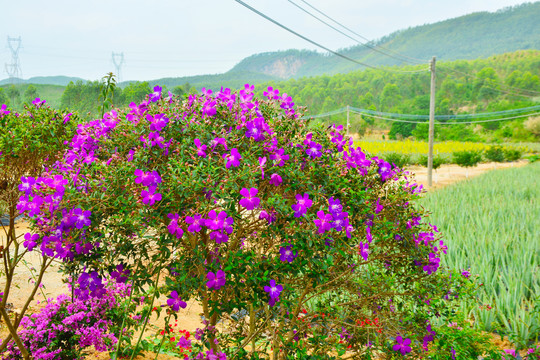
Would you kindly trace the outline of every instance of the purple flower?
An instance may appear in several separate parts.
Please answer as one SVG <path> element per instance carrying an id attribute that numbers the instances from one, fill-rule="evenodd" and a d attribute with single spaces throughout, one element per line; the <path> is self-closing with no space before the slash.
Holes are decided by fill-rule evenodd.
<path id="1" fill-rule="evenodd" d="M 371 228 L 370 226 L 366 226 L 366 241 L 367 239 L 368 243 L 371 243 L 373 239 L 371 232 Z"/>
<path id="2" fill-rule="evenodd" d="M 149 114 L 145 116 L 147 117 L 146 118 L 150 123 L 150 130 L 159 132 L 160 131 L 167 126 L 168 122 L 169 122 L 169 118 L 165 117 L 165 114 L 158 114 L 154 116 L 153 116 Z"/>
<path id="3" fill-rule="evenodd" d="M 111 278 L 115 279 L 117 283 L 125 283 L 127 280 L 130 273 L 129 269 L 125 269 L 123 264 L 120 264 L 116 266 L 116 270 L 112 272 L 111 273 Z"/>
<path id="4" fill-rule="evenodd" d="M 150 206 L 154 205 L 155 201 L 160 201 L 162 198 L 162 194 L 156 192 L 156 188 L 155 186 L 151 186 L 148 190 L 144 190 L 140 193 L 143 198 L 143 203 Z"/>
<path id="5" fill-rule="evenodd" d="M 462 274 L 461 272 L 462 276 L 463 276 L 468 279 L 471 275 L 471 273 L 469 271 L 465 270 L 463 272 L 462 270 Z"/>
<path id="6" fill-rule="evenodd" d="M 151 102 L 156 102 L 160 100 L 162 93 L 162 88 L 159 86 L 155 86 L 154 89 L 153 93 L 150 94 L 149 98 Z"/>
<path id="7" fill-rule="evenodd" d="M 333 219 L 332 223 L 332 227 L 337 231 L 341 231 L 348 226 L 349 226 L 348 214 L 347 212 L 343 212 L 341 213 L 337 213 L 331 214 Z"/>
<path id="8" fill-rule="evenodd" d="M 378 163 L 379 167 L 378 172 L 381 177 L 381 180 L 384 182 L 391 178 L 394 174 L 389 163 L 381 159 L 379 159 Z"/>
<path id="9" fill-rule="evenodd" d="M 412 351 L 411 347 L 408 345 L 411 343 L 411 339 L 408 338 L 404 339 L 401 336 L 397 335 L 396 340 L 397 344 L 394 345 L 392 349 L 395 351 L 399 351 L 403 355 L 404 355 Z"/>
<path id="10" fill-rule="evenodd" d="M 207 277 L 208 281 L 209 280 L 206 284 L 209 289 L 214 289 L 219 290 L 221 287 L 225 285 L 226 281 L 226 274 L 222 271 L 224 270 L 219 270 L 215 273 L 211 272 L 208 272 Z"/>
<path id="11" fill-rule="evenodd" d="M 212 99 L 208 99 L 203 105 L 202 109 L 203 115 L 210 117 L 214 116 L 216 113 L 217 112 L 215 107 L 217 103 L 213 100 Z"/>
<path id="12" fill-rule="evenodd" d="M 224 148 L 226 150 L 228 150 L 226 143 L 226 141 L 224 138 L 218 137 L 220 138 L 214 138 L 210 143 L 212 151 L 217 147 L 217 145 L 221 144 Z"/>
<path id="13" fill-rule="evenodd" d="M 274 154 L 270 155 L 270 159 L 274 161 L 275 165 L 279 166 L 283 166 L 285 163 L 285 161 L 289 160 L 290 156 L 283 153 L 286 151 L 282 148 L 280 148 L 276 150 Z"/>
<path id="14" fill-rule="evenodd" d="M 79 229 L 81 229 L 86 226 L 90 226 L 91 224 L 91 220 L 89 219 L 91 215 L 91 211 L 89 210 L 84 211 L 80 208 L 76 208 L 74 211 L 74 215 L 76 223 L 75 222 L 75 227 Z"/>
<path id="15" fill-rule="evenodd" d="M 341 204 L 339 199 L 334 199 L 334 197 L 330 197 L 328 201 L 329 202 L 329 206 L 328 211 L 332 214 L 340 214 L 343 208 Z"/>
<path id="16" fill-rule="evenodd" d="M 89 289 L 90 291 L 94 291 L 99 287 L 101 287 L 102 283 L 101 279 L 96 271 L 93 271 L 89 273 L 83 272 L 79 277 L 78 282 L 81 289 Z"/>
<path id="17" fill-rule="evenodd" d="M 179 215 L 178 213 L 174 214 L 170 213 L 166 216 L 171 220 L 167 228 L 168 228 L 169 233 L 175 235 L 178 239 L 182 238 L 183 234 L 183 230 L 179 225 L 178 223 Z"/>
<path id="18" fill-rule="evenodd" d="M 221 230 L 219 231 L 215 231 L 210 233 L 209 235 L 210 239 L 215 241 L 218 244 L 224 243 L 228 242 L 229 238 L 229 236 L 222 231 Z"/>
<path id="19" fill-rule="evenodd" d="M 383 206 L 378 202 L 380 202 L 380 198 L 378 198 L 376 204 L 375 214 L 381 213 L 379 212 L 383 210 Z"/>
<path id="20" fill-rule="evenodd" d="M 177 342 L 177 346 L 180 347 L 187 349 L 185 348 L 190 348 L 191 346 L 191 340 L 187 339 L 184 337 L 180 337 L 179 341 Z"/>
<path id="21" fill-rule="evenodd" d="M 24 241 L 23 246 L 27 248 L 29 250 L 27 251 L 32 251 L 35 246 L 37 245 L 37 241 L 39 240 L 40 236 L 37 234 L 26 233 L 24 237 L 26 241 Z"/>
<path id="22" fill-rule="evenodd" d="M 7 110 L 7 108 L 6 104 L 2 104 L 1 108 L 0 109 L 0 118 L 1 118 L 5 115 L 7 115 L 11 112 Z"/>
<path id="23" fill-rule="evenodd" d="M 264 131 L 264 127 L 262 119 L 258 118 L 254 120 L 247 122 L 246 125 L 247 129 L 245 135 L 247 137 L 252 137 L 255 141 L 259 141 L 264 140 L 264 136 L 263 131 Z"/>
<path id="24" fill-rule="evenodd" d="M 204 225 L 205 221 L 200 214 L 195 214 L 193 217 L 189 216 L 186 217 L 186 223 L 189 224 L 188 229 L 188 231 L 193 233 L 195 232 L 199 232 Z"/>
<path id="25" fill-rule="evenodd" d="M 226 168 L 230 168 L 232 166 L 236 167 L 240 165 L 240 161 L 242 158 L 237 148 L 233 148 L 232 150 L 231 148 L 230 154 L 223 154 L 223 158 L 225 158 L 227 162 L 226 163 Z"/>
<path id="26" fill-rule="evenodd" d="M 365 243 L 360 242 L 359 245 L 359 253 L 364 259 L 367 262 L 370 251 L 369 253 L 369 243 Z"/>
<path id="27" fill-rule="evenodd" d="M 205 226 L 213 230 L 219 230 L 223 228 L 224 226 L 225 221 L 227 217 L 227 213 L 225 211 L 221 211 L 218 215 L 215 210 L 211 210 L 208 215 L 208 219 L 205 220 Z"/>
<path id="28" fill-rule="evenodd" d="M 269 183 L 275 186 L 280 186 L 282 182 L 282 178 L 277 174 L 273 173 L 270 178 Z"/>
<path id="29" fill-rule="evenodd" d="M 273 212 L 268 213 L 268 212 L 264 210 L 262 211 L 261 211 L 259 215 L 259 219 L 266 219 L 268 222 L 270 224 L 276 220 L 276 213 L 272 211 Z"/>
<path id="30" fill-rule="evenodd" d="M 323 210 L 321 210 L 317 212 L 318 219 L 315 219 L 314 222 L 318 229 L 319 234 L 322 234 L 331 229 L 332 214 L 325 214 Z"/>
<path id="31" fill-rule="evenodd" d="M 177 292 L 176 291 L 172 291 L 170 295 L 170 297 L 167 301 L 167 305 L 171 307 L 174 312 L 179 311 L 180 307 L 185 309 L 187 305 L 185 301 L 182 301 L 181 297 L 179 297 Z"/>
<path id="32" fill-rule="evenodd" d="M 259 168 L 261 169 L 262 175 L 262 179 L 264 179 L 264 167 L 266 163 L 267 160 L 266 157 L 260 157 L 258 158 L 259 162 Z"/>
<path id="33" fill-rule="evenodd" d="M 44 100 L 39 99 L 41 98 L 36 98 L 36 99 L 32 101 L 32 104 L 36 106 L 38 108 L 39 108 L 47 102 Z"/>
<path id="34" fill-rule="evenodd" d="M 291 263 L 294 259 L 297 256 L 298 252 L 294 253 L 292 250 L 292 245 L 288 245 L 290 246 L 282 247 L 280 249 L 280 260 L 283 262 L 287 262 Z"/>
<path id="35" fill-rule="evenodd" d="M 294 216 L 298 218 L 303 216 L 307 211 L 308 208 L 312 206 L 312 200 L 309 199 L 309 195 L 308 193 L 304 193 L 304 195 L 297 194 L 295 197 L 296 197 L 297 203 L 291 206 L 294 211 L 295 211 L 295 215 Z"/>
<path id="36" fill-rule="evenodd" d="M 269 97 L 267 98 L 270 100 L 275 100 L 279 99 L 279 90 L 277 89 L 273 89 L 273 87 L 269 86 L 267 89 L 268 91 L 263 92 L 263 96 Z"/>
<path id="37" fill-rule="evenodd" d="M 156 185 L 162 182 L 162 180 L 157 170 L 145 172 L 139 169 L 136 169 L 134 174 L 136 175 L 135 183 L 141 184 L 148 187 L 151 186 L 158 186 Z"/>
<path id="38" fill-rule="evenodd" d="M 198 139 L 194 139 L 194 143 L 197 148 L 197 155 L 204 158 L 208 155 L 205 152 L 207 146 L 203 144 L 201 145 L 200 139 L 196 138 Z"/>
<path id="39" fill-rule="evenodd" d="M 149 135 L 148 139 L 150 140 L 151 146 L 157 146 L 162 149 L 166 146 L 163 142 L 166 140 L 160 134 L 160 133 L 156 131 L 157 132 L 150 132 Z"/>
<path id="40" fill-rule="evenodd" d="M 266 286 L 264 287 L 264 291 L 268 293 L 270 298 L 269 304 L 272 306 L 279 300 L 280 295 L 283 290 L 283 286 L 276 283 L 274 279 L 273 279 L 269 281 L 270 286 Z"/>
<path id="41" fill-rule="evenodd" d="M 305 150 L 309 157 L 314 158 L 320 157 L 322 154 L 322 145 L 312 141 L 309 140 L 304 142 L 306 146 L 306 150 Z"/>
<path id="42" fill-rule="evenodd" d="M 430 253 L 429 255 L 428 264 L 424 266 L 423 265 L 423 270 L 427 272 L 428 274 L 429 275 L 435 272 L 436 272 L 440 265 L 440 258 L 437 258 L 435 254 L 434 253 Z"/>
<path id="43" fill-rule="evenodd" d="M 28 203 L 26 208 L 29 212 L 28 215 L 29 217 L 33 217 L 37 215 L 41 212 L 41 205 L 43 204 L 44 200 L 42 197 L 38 196 L 34 196 L 34 197 L 31 202 Z"/>
<path id="44" fill-rule="evenodd" d="M 18 187 L 19 191 L 25 192 L 28 196 L 31 193 L 32 187 L 36 182 L 35 178 L 31 177 L 21 177 L 21 183 Z"/>
<path id="45" fill-rule="evenodd" d="M 249 191 L 247 188 L 243 188 L 242 190 L 241 188 L 240 194 L 245 197 L 239 201 L 239 204 L 248 210 L 252 210 L 257 207 L 260 203 L 260 198 L 256 197 L 257 193 L 258 193 L 258 189 L 254 188 L 250 188 Z"/>

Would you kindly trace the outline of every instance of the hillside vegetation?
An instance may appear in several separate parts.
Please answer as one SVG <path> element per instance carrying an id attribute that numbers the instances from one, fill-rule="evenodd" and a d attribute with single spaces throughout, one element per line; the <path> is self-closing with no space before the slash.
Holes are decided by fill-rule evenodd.
<path id="1" fill-rule="evenodd" d="M 540 50 L 530 50 L 498 55 L 486 59 L 453 61 L 437 63 L 436 90 L 436 114 L 453 114 L 490 112 L 528 107 L 540 104 L 540 80 L 538 70 L 540 66 Z M 427 70 L 422 73 L 405 74 L 387 71 L 380 69 L 370 69 L 329 76 L 320 76 L 260 84 L 256 88 L 260 94 L 270 85 L 291 96 L 297 104 L 308 106 L 308 114 L 314 115 L 334 110 L 349 105 L 353 107 L 393 113 L 429 115 L 430 74 Z M 443 128 L 438 131 L 439 140 L 467 140 L 471 141 L 490 140 L 490 136 L 483 136 L 482 131 L 487 130 L 499 131 L 498 135 L 500 139 L 507 138 L 522 141 L 534 141 L 535 137 L 525 129 L 523 123 L 528 120 L 524 118 L 507 123 L 497 122 L 485 123 L 478 129 L 472 126 L 459 125 Z M 422 124 L 417 128 L 416 124 L 404 123 L 393 123 L 390 135 L 406 137 L 413 135 L 417 138 L 424 139 L 427 135 L 427 127 Z M 353 132 L 363 133 L 369 126 L 373 125 L 373 120 L 356 116 L 352 118 Z M 328 117 L 325 121 L 344 123 L 345 114 Z M 390 124 L 379 122 L 381 127 L 389 128 Z M 452 129 L 451 134 L 445 133 L 446 129 Z"/>
<path id="2" fill-rule="evenodd" d="M 358 61 L 374 66 L 385 66 L 415 64 L 421 62 L 427 63 L 432 56 L 436 56 L 438 60 L 448 61 L 462 59 L 476 59 L 519 50 L 540 49 L 540 1 L 502 9 L 496 12 L 479 12 L 435 23 L 415 27 L 395 32 L 377 41 L 371 42 L 370 46 L 376 45 L 411 58 L 404 62 L 393 57 L 386 56 L 363 45 L 359 45 L 339 50 L 339 52 Z M 310 51 L 288 50 L 279 52 L 271 52 L 253 55 L 241 61 L 231 71 L 245 71 L 258 72 L 279 77 L 283 79 L 327 74 L 328 75 L 363 69 L 364 67 L 336 56 Z M 293 64 L 288 72 L 280 71 L 285 64 Z"/>

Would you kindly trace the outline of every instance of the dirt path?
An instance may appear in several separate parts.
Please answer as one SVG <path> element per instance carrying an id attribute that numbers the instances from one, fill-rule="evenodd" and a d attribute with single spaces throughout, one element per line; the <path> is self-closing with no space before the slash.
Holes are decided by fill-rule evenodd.
<path id="1" fill-rule="evenodd" d="M 513 167 L 518 167 L 526 165 L 529 162 L 526 160 L 519 160 L 521 161 L 506 163 L 497 163 L 493 162 L 489 163 L 482 163 L 475 167 L 467 169 L 453 164 L 442 165 L 439 169 L 433 171 L 432 177 L 433 183 L 432 189 L 437 189 L 464 180 L 475 177 L 489 171 Z M 427 172 L 427 168 L 419 166 L 413 166 L 405 168 L 409 171 L 414 174 L 417 183 L 424 185 L 424 188 L 428 189 Z"/>

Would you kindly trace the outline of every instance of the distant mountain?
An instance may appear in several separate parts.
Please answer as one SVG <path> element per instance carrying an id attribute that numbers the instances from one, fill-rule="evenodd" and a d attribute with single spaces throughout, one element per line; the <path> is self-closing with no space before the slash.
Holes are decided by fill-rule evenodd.
<path id="1" fill-rule="evenodd" d="M 519 50 L 540 49 L 540 1 L 505 8 L 494 12 L 479 12 L 435 23 L 418 26 L 395 32 L 376 41 L 370 42 L 367 47 L 363 45 L 358 45 L 337 51 L 351 58 L 374 67 L 385 66 L 399 66 L 419 64 L 423 67 L 435 55 L 438 61 L 465 60 L 481 58 Z M 257 84 L 274 80 L 338 74 L 366 68 L 331 54 L 313 51 L 292 49 L 290 50 L 255 54 L 242 60 L 229 71 L 223 74 L 165 78 L 148 81 L 152 86 L 156 84 L 167 86 L 169 89 L 189 83 L 192 87 L 218 89 L 222 86 L 226 87 L 237 88 L 246 83 Z M 84 79 L 61 76 L 53 77 L 37 77 L 21 81 L 25 83 L 66 85 L 71 81 L 75 82 Z M 8 79 L 0 81 L 0 85 L 10 83 Z M 119 85 L 124 86 L 131 82 L 127 81 Z M 371 50 L 375 45 L 379 51 Z"/>
<path id="2" fill-rule="evenodd" d="M 41 84 L 56 85 L 67 86 L 71 81 L 75 82 L 79 80 L 86 81 L 86 80 L 77 77 L 57 76 L 44 76 L 42 77 L 33 77 L 26 80 L 22 79 L 16 79 L 16 83 L 21 84 Z M 5 85 L 11 83 L 11 79 L 4 79 L 0 81 L 0 85 Z"/>
<path id="3" fill-rule="evenodd" d="M 410 65 L 420 63 L 427 63 L 432 56 L 436 56 L 438 61 L 484 58 L 494 55 L 519 50 L 540 49 L 540 1 L 502 9 L 493 13 L 487 12 L 479 12 L 435 23 L 415 27 L 395 32 L 375 42 L 369 43 L 370 47 L 378 46 L 378 50 L 392 56 L 382 54 L 362 45 L 339 50 L 343 54 L 360 62 L 375 66 Z M 323 54 L 313 51 L 286 50 L 288 51 L 270 52 L 253 55 L 241 61 L 231 71 L 235 72 L 248 71 L 261 73 L 285 79 L 328 74 L 344 73 L 364 68 L 364 67 L 333 55 Z M 399 57 L 396 52 L 407 58 Z"/>
<path id="4" fill-rule="evenodd" d="M 275 80 L 280 80 L 280 78 L 275 76 L 270 75 L 259 72 L 252 72 L 248 70 L 241 71 L 230 71 L 224 74 L 204 75 L 168 78 L 164 78 L 148 81 L 151 86 L 157 85 L 166 86 L 170 91 L 176 86 L 182 86 L 187 83 L 192 87 L 194 87 L 199 90 L 204 87 L 216 90 L 221 87 L 236 88 L 242 87 L 245 83 L 255 84 Z M 134 81 L 126 81 L 119 84 L 122 88 L 123 87 Z"/>

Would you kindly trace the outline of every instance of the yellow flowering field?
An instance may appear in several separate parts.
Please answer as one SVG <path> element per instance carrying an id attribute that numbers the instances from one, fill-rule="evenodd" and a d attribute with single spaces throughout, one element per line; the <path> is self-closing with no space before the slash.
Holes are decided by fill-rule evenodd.
<path id="1" fill-rule="evenodd" d="M 354 145 L 373 155 L 383 154 L 392 152 L 410 155 L 415 156 L 413 155 L 428 154 L 428 142 L 412 140 L 403 140 L 399 141 L 393 140 L 355 140 Z M 445 141 L 443 142 L 438 142 L 434 144 L 434 154 L 449 158 L 453 152 L 460 151 L 482 151 L 486 150 L 492 146 L 491 144 L 472 142 Z M 515 148 L 520 146 L 506 145 L 502 145 L 503 148 Z M 528 153 L 529 149 L 521 147 L 523 151 Z"/>

